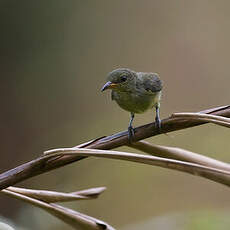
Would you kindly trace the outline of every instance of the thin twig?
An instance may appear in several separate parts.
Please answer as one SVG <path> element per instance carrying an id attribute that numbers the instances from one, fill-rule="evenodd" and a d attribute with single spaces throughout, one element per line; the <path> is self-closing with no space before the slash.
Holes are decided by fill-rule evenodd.
<path id="1" fill-rule="evenodd" d="M 171 117 L 188 119 L 192 120 L 208 122 L 212 123 L 229 128 L 230 128 L 230 118 L 223 117 L 209 114 L 195 113 L 173 113 Z"/>
<path id="2" fill-rule="evenodd" d="M 177 160 L 191 162 L 202 165 L 217 169 L 224 170 L 230 172 L 230 164 L 199 154 L 181 148 L 164 146 L 152 144 L 146 141 L 138 141 L 140 142 L 133 143 L 129 145 L 131 147 L 142 151 L 151 155 L 166 158 L 175 159 Z"/>
<path id="3" fill-rule="evenodd" d="M 139 154 L 123 152 L 118 151 L 106 150 L 101 150 L 81 148 L 62 148 L 60 149 L 55 149 L 44 152 L 45 155 L 56 157 L 59 156 L 69 155 L 90 156 L 102 158 L 106 158 L 122 160 L 140 163 L 151 165 L 158 166 L 188 173 L 194 175 L 200 176 L 214 181 L 225 185 L 230 186 L 230 172 L 228 171 L 213 168 L 193 163 L 164 158 Z"/>
<path id="4" fill-rule="evenodd" d="M 86 215 L 65 207 L 51 203 L 47 203 L 43 201 L 38 200 L 19 193 L 5 189 L 1 191 L 1 192 L 7 195 L 23 201 L 31 204 L 37 207 L 41 208 L 54 216 L 55 216 L 75 229 L 82 230 L 115 230 L 115 229 L 106 223 L 102 221 L 92 217 Z"/>
<path id="5" fill-rule="evenodd" d="M 64 202 L 68 201 L 81 200 L 85 200 L 94 199 L 98 197 L 101 193 L 105 191 L 106 188 L 104 187 L 93 188 L 75 192 L 70 193 L 66 193 L 53 191 L 42 190 L 28 189 L 9 186 L 11 187 L 6 188 L 6 190 L 18 193 L 19 194 L 25 195 L 29 197 L 43 201 L 47 203 Z"/>
<path id="6" fill-rule="evenodd" d="M 58 157 L 49 161 L 43 158 L 39 158 L 32 161 L 19 166 L 15 168 L 0 174 L 0 189 L 2 189 L 15 184 L 26 179 L 60 167 L 73 162 L 86 158 L 81 156 L 66 156 Z M 111 149 L 125 145 L 129 144 L 127 133 L 127 131 L 123 131 L 125 132 L 118 133 L 111 136 L 100 138 L 80 145 L 85 148 L 85 147 L 93 149 Z M 169 117 L 169 118 L 162 120 L 162 124 L 161 133 L 166 133 L 187 128 L 192 127 L 206 123 L 202 121 L 196 121 L 187 119 L 175 118 Z M 159 133 L 155 127 L 155 123 L 151 123 L 143 126 L 141 126 L 135 129 L 135 142 L 152 136 L 159 135 Z M 199 112 L 201 113 L 212 114 L 226 117 L 230 117 L 230 105 L 222 106 L 222 107 L 214 108 L 207 110 Z M 40 162 L 40 164 L 36 163 Z"/>

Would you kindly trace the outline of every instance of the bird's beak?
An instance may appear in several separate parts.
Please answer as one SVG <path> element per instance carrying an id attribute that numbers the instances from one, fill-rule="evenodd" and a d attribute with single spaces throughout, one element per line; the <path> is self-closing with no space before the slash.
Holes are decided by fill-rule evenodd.
<path id="1" fill-rule="evenodd" d="M 118 84 L 110 82 L 111 81 L 109 81 L 105 83 L 101 90 L 102 91 L 104 91 L 108 89 L 112 89 L 116 87 Z"/>

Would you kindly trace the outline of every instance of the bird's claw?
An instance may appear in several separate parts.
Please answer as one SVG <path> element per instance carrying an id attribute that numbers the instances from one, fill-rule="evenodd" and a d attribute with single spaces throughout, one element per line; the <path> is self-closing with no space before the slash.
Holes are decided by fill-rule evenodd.
<path id="1" fill-rule="evenodd" d="M 128 137 L 129 143 L 131 143 L 134 137 L 134 130 L 132 126 L 129 126 L 128 129 Z"/>
<path id="2" fill-rule="evenodd" d="M 155 127 L 160 134 L 161 131 L 161 121 L 159 117 L 156 117 L 155 122 Z"/>

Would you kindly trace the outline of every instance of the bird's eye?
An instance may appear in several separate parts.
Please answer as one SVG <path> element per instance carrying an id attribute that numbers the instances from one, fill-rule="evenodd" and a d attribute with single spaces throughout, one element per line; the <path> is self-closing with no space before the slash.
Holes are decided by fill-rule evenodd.
<path id="1" fill-rule="evenodd" d="M 121 76 L 121 79 L 120 77 L 121 82 L 125 82 L 127 80 L 127 76 Z"/>

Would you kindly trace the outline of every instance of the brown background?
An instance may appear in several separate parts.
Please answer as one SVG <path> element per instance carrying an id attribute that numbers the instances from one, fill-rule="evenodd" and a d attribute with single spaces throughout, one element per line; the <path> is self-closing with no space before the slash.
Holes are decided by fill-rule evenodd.
<path id="1" fill-rule="evenodd" d="M 105 81 L 106 74 L 113 69 L 119 67 L 126 67 L 139 71 L 151 71 L 159 73 L 164 83 L 161 112 L 162 119 L 176 111 L 197 111 L 229 103 L 230 24 L 230 1 L 219 1 L 197 0 L 191 1 L 177 0 L 173 1 L 169 0 L 85 1 L 7 1 L 1 0 L 0 5 L 0 26 L 1 30 L 0 43 L 1 109 L 0 117 L 1 137 L 1 151 L 0 172 L 4 171 L 37 157 L 45 150 L 58 147 L 69 147 L 103 135 L 108 135 L 126 129 L 128 124 L 129 114 L 110 101 L 110 96 L 108 92 L 101 94 L 100 89 Z M 107 186 L 108 190 L 97 200 L 77 202 L 68 205 L 82 212 L 104 220 L 119 229 L 193 229 L 198 226 L 202 229 L 226 229 L 229 224 L 229 188 L 204 179 L 169 170 L 113 160 L 105 160 L 91 158 L 28 180 L 20 184 L 29 188 L 57 190 L 66 192 L 98 186 Z M 230 130 L 212 125 L 206 125 L 173 133 L 168 136 L 162 135 L 148 140 L 154 143 L 180 147 L 226 161 L 230 161 L 229 150 Z M 19 201 L 0 195 L 0 215 L 10 220 L 17 226 L 21 226 L 27 229 L 71 229 L 66 225 L 42 211 Z M 135 126 L 153 121 L 153 113 L 149 112 L 136 118 Z"/>

